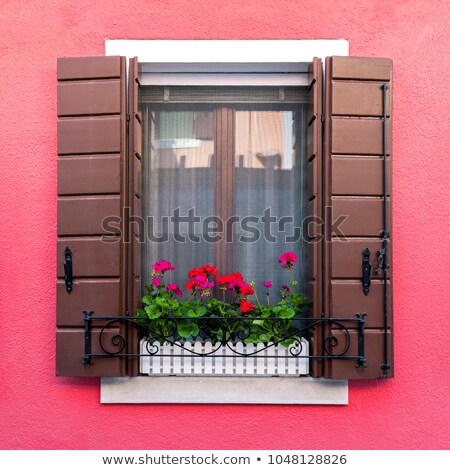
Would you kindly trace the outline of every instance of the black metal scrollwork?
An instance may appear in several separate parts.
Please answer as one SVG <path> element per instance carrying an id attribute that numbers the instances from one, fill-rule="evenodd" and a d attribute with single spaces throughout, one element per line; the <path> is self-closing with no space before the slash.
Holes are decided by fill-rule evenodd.
<path id="1" fill-rule="evenodd" d="M 194 318 L 182 317 L 158 319 L 158 323 L 147 319 L 122 316 L 94 316 L 92 311 L 84 312 L 86 325 L 84 365 L 92 364 L 92 358 L 117 357 L 130 356 L 123 353 L 127 345 L 126 337 L 118 333 L 111 336 L 111 329 L 122 322 L 132 325 L 140 330 L 140 336 L 148 338 L 145 344 L 145 353 L 131 355 L 135 357 L 156 356 L 167 356 L 162 352 L 161 345 L 168 344 L 174 346 L 182 352 L 184 356 L 208 356 L 213 355 L 224 345 L 230 353 L 224 357 L 240 356 L 245 357 L 256 357 L 260 353 L 281 344 L 287 345 L 287 358 L 294 358 L 302 357 L 312 359 L 349 359 L 357 362 L 357 367 L 365 367 L 364 346 L 364 330 L 365 314 L 358 314 L 352 318 L 315 318 L 295 317 L 288 320 L 293 327 L 286 329 L 287 320 L 276 317 L 263 318 L 247 317 L 220 318 L 216 317 L 206 317 Z M 306 335 L 307 331 L 326 322 L 332 324 L 334 330 L 340 332 L 326 337 L 322 341 L 323 355 L 302 355 L 304 348 L 301 338 Z M 237 343 L 244 343 L 251 337 L 254 321 L 262 321 L 267 329 L 277 340 L 265 343 L 260 343 L 250 352 L 243 352 L 237 347 Z M 176 334 L 178 326 L 178 321 L 193 320 L 199 325 L 199 334 L 187 341 L 180 341 Z M 91 320 L 104 321 L 99 336 L 99 342 L 103 354 L 91 354 Z M 219 343 L 213 344 L 208 352 L 199 352 L 194 350 L 193 343 L 197 341 L 210 342 L 206 332 L 213 330 L 217 333 L 221 331 Z M 347 355 L 350 348 L 351 337 L 346 323 L 357 323 L 358 331 L 357 339 L 358 343 L 358 356 Z M 265 355 L 265 357 L 280 357 L 273 355 Z"/>

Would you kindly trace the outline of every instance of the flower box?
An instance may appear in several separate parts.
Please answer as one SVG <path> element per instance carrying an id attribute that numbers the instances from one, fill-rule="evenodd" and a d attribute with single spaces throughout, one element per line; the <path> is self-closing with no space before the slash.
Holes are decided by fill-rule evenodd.
<path id="1" fill-rule="evenodd" d="M 184 294 L 175 282 L 166 284 L 165 275 L 175 269 L 169 261 L 161 260 L 152 265 L 151 285 L 146 286 L 147 294 L 142 297 L 143 308 L 137 310 L 136 320 L 143 330 L 144 338 L 141 342 L 141 373 L 152 375 L 275 376 L 292 376 L 307 375 L 309 371 L 308 357 L 309 353 L 308 343 L 303 337 L 306 328 L 302 323 L 302 310 L 310 305 L 301 293 L 295 293 L 296 282 L 293 277 L 294 264 L 299 260 L 293 252 L 285 252 L 278 258 L 282 268 L 289 272 L 289 285 L 282 285 L 279 290 L 269 294 L 273 287 L 271 281 L 264 282 L 265 302 L 261 303 L 257 295 L 255 282 L 246 283 L 241 272 L 219 276 L 217 267 L 208 264 L 189 270 L 187 284 L 188 300 L 179 300 Z M 220 299 L 213 297 L 214 288 Z M 254 300 L 249 300 L 249 296 L 254 296 Z"/>
<path id="2" fill-rule="evenodd" d="M 309 375 L 309 349 L 308 342 L 302 337 L 301 344 L 297 342 L 287 348 L 281 345 L 266 344 L 246 344 L 239 342 L 232 344 L 225 344 L 217 343 L 213 346 L 211 342 L 188 342 L 161 345 L 158 341 L 150 343 L 145 337 L 140 344 L 141 355 L 140 364 L 140 372 L 152 376 L 292 376 Z"/>

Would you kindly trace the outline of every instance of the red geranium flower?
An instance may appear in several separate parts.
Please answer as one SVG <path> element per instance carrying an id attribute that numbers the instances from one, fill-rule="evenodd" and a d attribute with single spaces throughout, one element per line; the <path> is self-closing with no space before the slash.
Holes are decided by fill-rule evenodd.
<path id="1" fill-rule="evenodd" d="M 202 273 L 200 269 L 198 268 L 192 268 L 188 273 L 188 277 L 191 279 L 195 278 L 197 276 L 201 275 Z"/>
<path id="2" fill-rule="evenodd" d="M 191 290 L 192 288 L 194 296 L 198 290 L 202 298 L 211 295 L 211 288 L 215 286 L 213 281 L 210 282 L 205 274 L 200 274 L 196 276 L 190 281 L 186 284 L 186 289 Z"/>
<path id="3" fill-rule="evenodd" d="M 204 265 L 198 268 L 194 268 L 189 271 L 188 273 L 188 277 L 192 279 L 200 275 L 208 276 L 210 274 L 213 276 L 217 276 L 217 268 L 214 266 L 207 264 Z"/>
<path id="4" fill-rule="evenodd" d="M 228 275 L 220 276 L 216 278 L 216 282 L 221 285 L 225 285 L 229 284 L 228 289 L 231 290 L 235 288 L 239 289 L 244 283 L 242 274 L 240 272 L 236 272 Z"/>
<path id="5" fill-rule="evenodd" d="M 267 288 L 271 288 L 272 287 L 272 283 L 269 281 L 265 281 L 263 285 Z"/>
<path id="6" fill-rule="evenodd" d="M 245 296 L 254 294 L 254 289 L 248 284 L 243 284 L 243 285 L 239 287 L 239 293 Z"/>
<path id="7" fill-rule="evenodd" d="M 182 293 L 177 284 L 173 283 L 169 284 L 168 284 L 166 288 L 169 292 L 171 292 L 176 295 L 180 297 L 182 297 Z"/>
<path id="8" fill-rule="evenodd" d="M 239 306 L 240 310 L 244 313 L 255 310 L 254 309 L 254 304 L 245 299 L 242 299 Z"/>
<path id="9" fill-rule="evenodd" d="M 213 276 L 217 276 L 217 268 L 208 264 L 204 265 L 199 268 L 204 274 L 210 274 Z"/>
<path id="10" fill-rule="evenodd" d="M 281 265 L 283 266 L 282 267 L 286 269 L 293 269 L 294 263 L 298 261 L 298 259 L 294 252 L 287 252 L 282 254 L 279 260 L 279 263 L 285 263 Z"/>
<path id="11" fill-rule="evenodd" d="M 224 276 L 220 276 L 216 277 L 216 282 L 221 285 L 225 285 L 231 282 L 231 277 L 228 275 Z"/>
<path id="12" fill-rule="evenodd" d="M 164 272 L 168 270 L 173 271 L 174 269 L 173 265 L 169 262 L 165 260 L 161 260 L 152 265 L 152 267 L 155 272 L 155 273 L 159 273 L 164 274 Z"/>

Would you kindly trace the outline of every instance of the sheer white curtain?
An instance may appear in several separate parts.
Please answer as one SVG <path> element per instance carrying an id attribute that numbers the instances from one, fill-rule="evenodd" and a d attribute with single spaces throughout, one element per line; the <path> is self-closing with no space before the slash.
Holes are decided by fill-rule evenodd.
<path id="1" fill-rule="evenodd" d="M 234 189 L 230 203 L 239 222 L 233 224 L 233 270 L 242 272 L 247 282 L 254 281 L 260 293 L 264 293 L 263 282 L 272 281 L 275 292 L 283 284 L 288 284 L 289 273 L 281 269 L 278 262 L 279 256 L 286 251 L 293 251 L 301 261 L 303 246 L 301 235 L 295 227 L 300 228 L 305 205 L 304 197 L 305 105 L 269 104 L 233 104 L 234 126 L 226 131 L 232 134 L 234 153 Z M 217 249 L 208 237 L 204 220 L 214 215 L 215 198 L 224 196 L 217 193 L 214 157 L 215 145 L 220 145 L 214 129 L 214 112 L 220 105 L 194 106 L 188 102 L 170 106 L 148 105 L 144 108 L 144 126 L 146 130 L 143 165 L 144 177 L 144 213 L 147 217 L 145 243 L 143 247 L 143 279 L 146 286 L 150 282 L 151 264 L 160 259 L 171 261 L 176 267 L 175 273 L 169 273 L 169 279 L 184 288 L 189 270 L 206 263 L 215 264 Z M 302 288 L 301 266 L 300 262 L 294 273 Z M 191 222 L 180 222 L 179 217 L 191 218 Z"/>
<path id="2" fill-rule="evenodd" d="M 273 283 L 272 293 L 279 298 L 279 286 L 289 283 L 289 273 L 281 268 L 278 262 L 280 255 L 285 251 L 294 251 L 300 260 L 302 253 L 302 242 L 301 235 L 297 228 L 301 227 L 304 206 L 303 193 L 302 149 L 305 144 L 301 134 L 303 114 L 300 109 L 295 110 L 260 110 L 258 106 L 254 111 L 250 109 L 236 111 L 236 151 L 238 156 L 236 160 L 235 201 L 236 212 L 240 219 L 255 216 L 259 218 L 259 236 L 257 241 L 250 241 L 250 237 L 238 226 L 240 240 L 236 243 L 235 269 L 242 271 L 246 278 L 255 282 L 259 292 L 265 292 L 264 282 L 269 281 Z M 301 267 L 299 262 L 294 272 L 300 288 L 302 284 Z"/>

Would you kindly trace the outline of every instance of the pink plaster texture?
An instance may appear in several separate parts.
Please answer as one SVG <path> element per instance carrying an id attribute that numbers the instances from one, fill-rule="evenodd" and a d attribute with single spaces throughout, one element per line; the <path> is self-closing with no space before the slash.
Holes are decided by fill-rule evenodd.
<path id="1" fill-rule="evenodd" d="M 449 2 L 445 0 L 225 0 L 41 0 L 0 0 L 0 303 L 2 316 L 0 374 L 0 449 L 324 449 L 449 449 L 449 288 L 449 147 Z M 163 405 L 99 405 L 99 379 L 55 378 L 55 311 L 57 155 L 56 148 L 56 57 L 103 55 L 105 39 L 348 39 L 352 56 L 391 57 L 394 63 L 393 195 L 394 199 L 395 343 L 396 378 L 387 381 L 349 382 L 349 406 Z"/>

